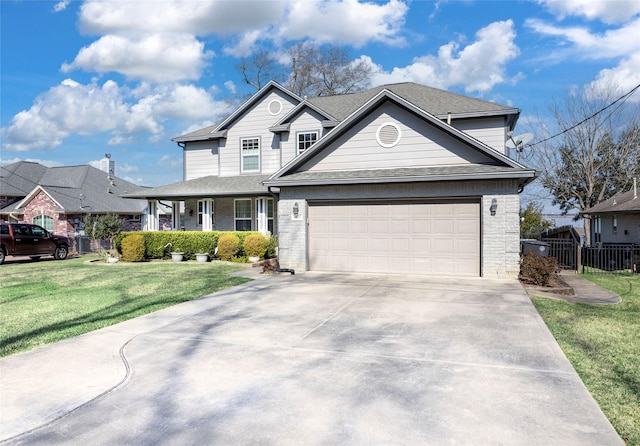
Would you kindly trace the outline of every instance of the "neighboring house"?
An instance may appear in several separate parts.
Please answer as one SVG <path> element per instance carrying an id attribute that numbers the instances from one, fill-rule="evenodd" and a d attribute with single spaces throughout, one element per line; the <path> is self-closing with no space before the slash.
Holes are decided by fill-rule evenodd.
<path id="1" fill-rule="evenodd" d="M 4 201 L 0 213 L 0 220 L 11 222 L 23 222 L 37 224 L 56 234 L 72 237 L 82 230 L 83 219 L 85 215 L 90 214 L 94 216 L 109 213 L 121 215 L 126 230 L 139 230 L 144 227 L 148 204 L 147 200 L 133 200 L 121 198 L 123 194 L 140 191 L 145 188 L 116 177 L 111 173 L 86 165 L 49 168 L 34 162 L 22 161 L 0 167 L 0 195 Z"/>
<path id="2" fill-rule="evenodd" d="M 587 236 L 587 245 L 596 246 L 600 243 L 607 244 L 633 244 L 640 245 L 640 200 L 638 193 L 637 183 L 634 179 L 634 185 L 632 189 L 626 192 L 617 194 L 609 199 L 582 212 L 586 220 Z"/>
<path id="3" fill-rule="evenodd" d="M 484 276 L 516 276 L 519 269 L 519 191 L 537 175 L 505 154 L 506 133 L 514 129 L 520 110 L 412 83 L 385 85 L 361 93 L 308 99 L 300 98 L 275 82 L 270 82 L 221 123 L 173 139 L 183 150 L 185 181 L 127 195 L 133 198 L 172 200 L 175 209 L 184 201 L 186 230 L 254 230 L 277 233 L 280 267 L 302 270 L 381 272 Z"/>

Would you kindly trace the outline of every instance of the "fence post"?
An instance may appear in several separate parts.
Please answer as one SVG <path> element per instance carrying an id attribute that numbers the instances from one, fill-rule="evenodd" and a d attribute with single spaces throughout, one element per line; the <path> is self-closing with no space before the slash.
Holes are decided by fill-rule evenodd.
<path id="1" fill-rule="evenodd" d="M 584 266 L 582 260 L 582 245 L 578 244 L 577 249 L 577 271 L 579 274 L 582 267 L 582 274 L 584 274 Z"/>

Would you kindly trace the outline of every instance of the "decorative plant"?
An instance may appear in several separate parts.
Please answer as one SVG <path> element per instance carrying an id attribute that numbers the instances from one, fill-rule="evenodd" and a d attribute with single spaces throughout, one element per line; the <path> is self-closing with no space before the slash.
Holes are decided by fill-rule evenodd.
<path id="1" fill-rule="evenodd" d="M 263 235 L 259 233 L 255 233 L 247 236 L 244 241 L 243 246 L 245 254 L 250 257 L 256 257 L 263 258 L 267 249 L 267 241 Z"/>
<path id="2" fill-rule="evenodd" d="M 233 260 L 234 256 L 238 253 L 240 245 L 240 239 L 236 235 L 231 233 L 227 233 L 220 236 L 218 240 L 218 246 L 217 255 L 223 260 L 229 261 Z"/>

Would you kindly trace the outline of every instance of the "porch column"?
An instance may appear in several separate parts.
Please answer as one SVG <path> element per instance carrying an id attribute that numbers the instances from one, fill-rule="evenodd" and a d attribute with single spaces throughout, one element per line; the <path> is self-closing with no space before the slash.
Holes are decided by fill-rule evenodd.
<path id="1" fill-rule="evenodd" d="M 144 216 L 145 221 L 143 226 L 145 231 L 158 231 L 159 225 L 159 217 L 157 203 L 155 200 L 148 200 L 148 205 L 146 209 L 146 212 Z"/>
<path id="2" fill-rule="evenodd" d="M 180 224 L 180 207 L 181 202 L 179 201 L 172 201 L 172 230 L 179 230 L 181 229 Z"/>

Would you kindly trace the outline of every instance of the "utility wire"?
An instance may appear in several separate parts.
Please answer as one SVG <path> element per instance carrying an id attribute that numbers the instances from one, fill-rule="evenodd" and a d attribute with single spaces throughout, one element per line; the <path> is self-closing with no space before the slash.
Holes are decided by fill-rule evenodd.
<path id="1" fill-rule="evenodd" d="M 540 141 L 534 142 L 536 143 L 527 144 L 528 147 L 533 147 L 555 138 L 572 130 L 610 108 L 620 101 L 624 102 L 637 90 L 640 88 L 640 84 L 638 84 L 628 92 L 606 106 L 597 111 L 576 124 Z"/>

